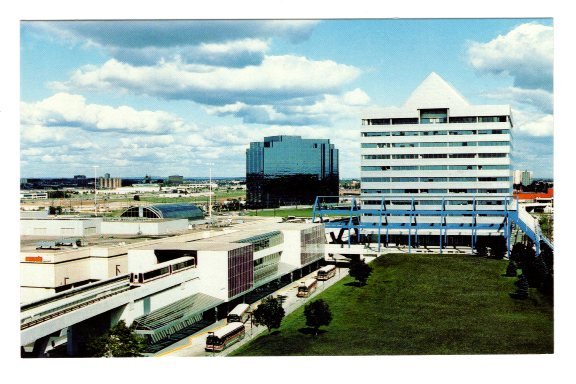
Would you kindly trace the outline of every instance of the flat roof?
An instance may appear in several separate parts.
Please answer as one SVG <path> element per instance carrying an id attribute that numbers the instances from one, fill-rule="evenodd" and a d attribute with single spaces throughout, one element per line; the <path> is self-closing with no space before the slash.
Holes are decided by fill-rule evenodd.
<path id="1" fill-rule="evenodd" d="M 139 250 L 179 250 L 202 251 L 228 251 L 244 247 L 250 244 L 243 243 L 223 242 L 206 241 L 202 240 L 187 242 L 168 242 L 156 244 L 148 246 L 138 247 Z"/>

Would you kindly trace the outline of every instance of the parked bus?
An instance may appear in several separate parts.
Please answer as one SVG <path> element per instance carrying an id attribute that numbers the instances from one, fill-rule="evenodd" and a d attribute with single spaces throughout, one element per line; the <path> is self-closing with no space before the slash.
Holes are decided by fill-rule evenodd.
<path id="1" fill-rule="evenodd" d="M 298 288 L 297 297 L 307 297 L 316 290 L 317 284 L 317 280 L 314 278 L 306 281 L 301 284 Z"/>
<path id="2" fill-rule="evenodd" d="M 245 327 L 243 323 L 238 322 L 234 322 L 227 325 L 211 334 L 207 337 L 206 342 L 205 351 L 210 352 L 219 352 L 223 350 L 229 346 L 243 339 L 245 335 Z"/>
<path id="3" fill-rule="evenodd" d="M 250 305 L 248 304 L 239 304 L 228 314 L 227 319 L 227 323 L 238 322 L 245 323 L 248 319 L 249 315 Z"/>
<path id="4" fill-rule="evenodd" d="M 336 270 L 336 266 L 334 265 L 328 265 L 323 267 L 317 271 L 317 277 L 316 275 L 317 280 L 327 280 L 335 276 Z"/>

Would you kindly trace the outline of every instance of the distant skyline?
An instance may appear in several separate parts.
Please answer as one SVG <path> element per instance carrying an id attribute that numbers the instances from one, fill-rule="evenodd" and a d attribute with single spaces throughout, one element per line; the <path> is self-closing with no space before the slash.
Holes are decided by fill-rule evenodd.
<path id="1" fill-rule="evenodd" d="M 553 178 L 553 19 L 506 19 L 425 19 L 162 21 L 26 21 L 20 23 L 20 99 L 20 171 L 21 177 L 70 177 L 80 173 L 92 178 L 97 164 L 99 176 L 109 172 L 112 177 L 179 174 L 188 177 L 208 177 L 210 162 L 214 177 L 245 177 L 245 152 L 251 141 L 260 141 L 266 136 L 282 134 L 328 139 L 340 150 L 340 173 L 342 178 L 360 177 L 359 125 L 362 111 L 400 105 L 430 72 L 436 72 L 458 90 L 472 104 L 511 104 L 514 124 L 512 168 L 534 170 L 534 178 Z"/>

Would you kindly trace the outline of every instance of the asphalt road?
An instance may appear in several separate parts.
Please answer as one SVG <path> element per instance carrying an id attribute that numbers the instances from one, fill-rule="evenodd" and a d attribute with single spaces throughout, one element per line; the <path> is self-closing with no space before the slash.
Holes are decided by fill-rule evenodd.
<path id="1" fill-rule="evenodd" d="M 204 350 L 208 333 L 216 330 L 226 325 L 226 319 L 223 319 L 192 335 L 177 342 L 153 355 L 155 357 L 164 357 L 168 356 L 185 357 L 197 356 L 212 357 L 222 357 L 227 355 L 241 346 L 249 342 L 259 334 L 268 330 L 265 326 L 254 326 L 249 321 L 245 324 L 246 330 L 246 336 L 239 342 L 220 352 L 207 352 Z M 327 281 L 318 281 L 317 289 L 309 298 L 300 298 L 296 296 L 298 285 L 303 281 L 316 275 L 316 271 L 295 281 L 273 293 L 274 296 L 281 295 L 286 296 L 283 306 L 287 315 L 311 300 L 317 296 L 318 294 L 344 277 L 348 275 L 348 268 L 338 268 L 335 276 Z M 251 307 L 255 310 L 257 302 Z"/>

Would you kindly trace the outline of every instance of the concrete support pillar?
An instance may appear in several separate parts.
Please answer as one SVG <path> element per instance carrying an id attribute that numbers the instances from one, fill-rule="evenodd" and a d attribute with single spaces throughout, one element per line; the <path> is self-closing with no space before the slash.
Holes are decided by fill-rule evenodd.
<path id="1" fill-rule="evenodd" d="M 107 312 L 68 327 L 67 336 L 67 354 L 71 357 L 77 356 L 81 357 L 86 355 L 86 349 L 89 342 L 94 339 L 104 334 L 112 325 L 112 312 Z"/>
<path id="2" fill-rule="evenodd" d="M 48 345 L 49 340 L 51 336 L 52 335 L 48 335 L 41 338 L 35 341 L 32 353 L 33 358 L 34 357 L 44 357 L 44 354 L 46 349 Z"/>

